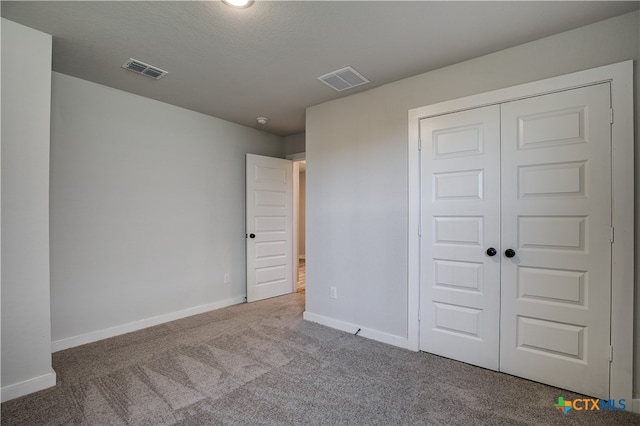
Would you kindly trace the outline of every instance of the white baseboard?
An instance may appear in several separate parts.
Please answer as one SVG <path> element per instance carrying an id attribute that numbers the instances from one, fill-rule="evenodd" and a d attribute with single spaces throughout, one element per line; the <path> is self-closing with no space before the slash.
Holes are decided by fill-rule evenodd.
<path id="1" fill-rule="evenodd" d="M 84 334 L 61 339 L 51 342 L 52 353 L 89 343 L 131 332 L 168 322 L 203 313 L 241 303 L 245 301 L 244 295 L 243 296 L 227 299 L 217 302 L 198 306 L 133 322 L 99 330 Z"/>
<path id="2" fill-rule="evenodd" d="M 56 385 L 56 373 L 52 369 L 51 372 L 47 374 L 29 379 L 18 383 L 6 386 L 1 388 L 1 395 L 0 399 L 3 403 L 10 400 L 35 392 L 52 387 Z"/>
<path id="3" fill-rule="evenodd" d="M 354 334 L 360 329 L 358 336 L 367 338 L 402 348 L 408 349 L 409 343 L 407 338 L 359 326 L 358 325 L 312 313 L 306 311 L 302 314 L 304 320 L 317 323 L 329 327 Z"/>

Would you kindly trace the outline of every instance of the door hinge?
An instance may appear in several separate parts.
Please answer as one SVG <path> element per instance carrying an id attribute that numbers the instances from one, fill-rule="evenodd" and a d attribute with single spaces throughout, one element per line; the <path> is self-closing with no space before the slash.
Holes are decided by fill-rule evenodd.
<path id="1" fill-rule="evenodd" d="M 422 147 L 422 142 L 420 137 L 418 140 L 418 150 L 421 151 Z"/>
<path id="2" fill-rule="evenodd" d="M 419 223 L 418 226 L 418 236 L 421 236 L 421 223 Z"/>
<path id="3" fill-rule="evenodd" d="M 612 107 L 610 110 L 610 124 L 613 124 L 614 122 L 614 111 Z"/>
<path id="4" fill-rule="evenodd" d="M 610 242 L 613 243 L 614 243 L 614 227 L 611 227 L 610 234 Z"/>
<path id="5" fill-rule="evenodd" d="M 613 360 L 613 348 L 610 344 L 609 349 L 609 362 L 612 362 Z"/>

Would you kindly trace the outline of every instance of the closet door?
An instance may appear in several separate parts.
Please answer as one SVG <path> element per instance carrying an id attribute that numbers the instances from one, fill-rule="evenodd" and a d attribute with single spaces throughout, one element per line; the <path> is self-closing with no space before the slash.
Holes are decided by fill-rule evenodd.
<path id="1" fill-rule="evenodd" d="M 498 368 L 500 289 L 500 149 L 499 106 L 491 106 L 420 120 L 421 154 L 421 300 L 420 349 L 429 352 L 494 370 Z M 486 252 L 491 248 L 497 252 L 492 256 Z"/>
<path id="2" fill-rule="evenodd" d="M 598 85 L 501 104 L 502 166 L 502 284 L 500 371 L 589 395 L 609 399 L 611 231 L 611 181 L 610 88 L 608 82 Z M 507 249 L 513 250 L 513 258 L 505 254 Z"/>

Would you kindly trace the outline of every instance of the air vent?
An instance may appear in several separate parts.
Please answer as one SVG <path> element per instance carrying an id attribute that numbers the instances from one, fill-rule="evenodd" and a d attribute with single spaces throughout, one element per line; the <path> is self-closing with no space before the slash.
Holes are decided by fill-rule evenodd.
<path id="1" fill-rule="evenodd" d="M 157 80 L 165 76 L 168 72 L 158 68 L 137 60 L 130 58 L 122 67 L 128 70 L 150 77 Z"/>
<path id="2" fill-rule="evenodd" d="M 335 90 L 337 91 L 341 91 L 365 84 L 370 82 L 366 78 L 350 66 L 318 77 L 318 79 Z"/>

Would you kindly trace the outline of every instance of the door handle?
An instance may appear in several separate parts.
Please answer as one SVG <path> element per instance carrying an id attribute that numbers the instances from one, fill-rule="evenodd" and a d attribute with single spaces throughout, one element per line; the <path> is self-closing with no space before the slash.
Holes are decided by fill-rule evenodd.
<path id="1" fill-rule="evenodd" d="M 249 237 L 252 239 L 256 238 L 255 237 L 255 235 L 256 234 L 253 233 L 249 234 Z"/>
<path id="2" fill-rule="evenodd" d="M 507 258 L 511 258 L 515 256 L 516 254 L 516 252 L 515 251 L 511 249 L 507 249 L 504 254 Z"/>
<path id="3" fill-rule="evenodd" d="M 491 247 L 485 251 L 488 256 L 495 256 L 497 254 L 497 250 L 495 248 Z"/>

